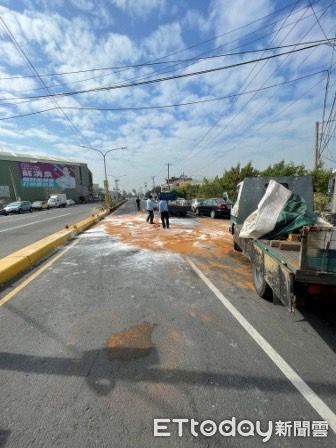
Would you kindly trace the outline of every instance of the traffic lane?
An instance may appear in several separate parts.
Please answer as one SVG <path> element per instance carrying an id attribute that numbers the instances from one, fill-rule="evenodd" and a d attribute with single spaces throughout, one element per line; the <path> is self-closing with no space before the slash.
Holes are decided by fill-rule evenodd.
<path id="1" fill-rule="evenodd" d="M 308 306 L 299 309 L 291 315 L 285 307 L 267 302 L 257 296 L 254 289 L 250 263 L 242 254 L 233 250 L 232 237 L 229 233 L 227 223 L 221 220 L 201 219 L 173 219 L 170 231 L 160 231 L 158 224 L 148 227 L 142 225 L 143 217 L 139 214 L 131 221 L 126 217 L 110 217 L 114 224 L 106 226 L 108 232 L 113 236 L 120 238 L 126 243 L 157 251 L 168 250 L 191 258 L 196 264 L 230 301 L 241 312 L 278 352 L 335 412 L 336 404 L 334 395 L 329 393 L 336 386 L 335 333 L 336 322 L 335 304 L 332 298 L 315 302 L 314 307 Z"/>
<path id="2" fill-rule="evenodd" d="M 124 244 L 118 239 L 107 235 L 103 224 L 82 235 L 78 244 L 13 299 L 0 308 L 0 376 L 2 427 L 10 433 L 6 446 L 30 446 L 43 443 L 47 446 L 149 446 L 223 446 L 222 436 L 193 438 L 188 430 L 186 436 L 179 438 L 174 428 L 172 438 L 153 439 L 153 418 L 194 418 L 200 421 L 211 419 L 218 422 L 225 418 L 260 420 L 265 424 L 270 420 L 320 420 L 319 417 L 237 323 L 179 255 L 148 250 Z M 334 440 L 331 434 L 327 439 L 272 438 L 268 446 L 331 446 Z M 232 446 L 260 446 L 262 440 L 257 436 L 252 438 L 224 439 Z"/>
<path id="3" fill-rule="evenodd" d="M 262 299 L 256 294 L 252 280 L 251 263 L 239 252 L 233 250 L 231 236 L 227 231 L 227 237 L 220 249 L 215 249 L 213 253 L 198 255 L 194 260 L 206 275 L 244 316 L 248 316 L 249 321 L 266 339 L 290 364 L 308 384 L 314 384 L 313 390 L 328 404 L 330 408 L 336 411 L 336 403 L 335 396 L 329 393 L 328 383 L 331 389 L 336 386 L 336 308 L 335 297 L 325 297 L 304 302 L 294 313 L 290 313 L 282 304 L 275 304 Z"/>
<path id="4" fill-rule="evenodd" d="M 7 228 L 9 224 L 15 223 L 15 225 L 20 224 L 28 223 L 33 221 L 38 218 L 57 215 L 65 212 L 78 213 L 79 210 L 90 209 L 97 206 L 100 206 L 101 203 L 91 203 L 89 204 L 78 204 L 74 206 L 65 207 L 59 208 L 52 208 L 45 210 L 38 210 L 31 213 L 27 212 L 20 214 L 14 213 L 7 215 L 0 215 L 0 229 Z"/>
<path id="5" fill-rule="evenodd" d="M 77 205 L 73 207 L 69 207 L 19 215 L 11 215 L 0 218 L 0 238 L 1 242 L 0 249 L 0 258 L 4 257 L 55 232 L 62 230 L 65 226 L 74 224 L 81 220 L 86 218 L 99 209 L 99 204 L 91 204 Z"/>

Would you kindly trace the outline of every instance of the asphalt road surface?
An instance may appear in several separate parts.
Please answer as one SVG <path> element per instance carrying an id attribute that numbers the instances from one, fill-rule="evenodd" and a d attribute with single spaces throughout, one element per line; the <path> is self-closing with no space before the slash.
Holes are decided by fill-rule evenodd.
<path id="1" fill-rule="evenodd" d="M 145 223 L 143 213 L 135 213 L 133 204 L 127 203 L 115 213 L 84 234 L 62 252 L 25 279 L 26 283 L 14 285 L 2 294 L 0 310 L 0 446 L 8 448 L 41 446 L 78 448 L 89 447 L 328 447 L 336 446 L 336 377 L 334 308 L 329 302 L 291 313 L 281 306 L 276 306 L 257 297 L 251 285 L 249 265 L 242 255 L 232 252 L 226 220 L 173 219 L 169 230 Z M 156 427 L 159 437 L 154 437 L 154 419 L 182 419 L 180 436 L 176 423 L 160 423 L 163 427 Z M 264 432 L 272 428 L 266 443 L 256 430 L 258 420 Z M 321 422 L 327 418 L 331 426 L 325 438 Z"/>
<path id="2" fill-rule="evenodd" d="M 53 209 L 21 214 L 13 214 L 6 216 L 0 215 L 0 258 L 39 240 L 53 233 L 63 229 L 67 224 L 71 225 L 87 217 L 100 207 L 98 202 L 93 204 L 83 204 L 70 207 Z"/>

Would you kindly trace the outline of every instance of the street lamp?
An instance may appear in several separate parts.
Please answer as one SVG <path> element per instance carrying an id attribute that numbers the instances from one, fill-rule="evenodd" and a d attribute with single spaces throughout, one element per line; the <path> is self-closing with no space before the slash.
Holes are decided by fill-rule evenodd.
<path id="1" fill-rule="evenodd" d="M 103 157 L 104 167 L 105 178 L 104 182 L 105 198 L 105 206 L 108 207 L 111 205 L 111 199 L 109 193 L 109 188 L 107 175 L 106 160 L 106 156 L 111 152 L 116 150 L 120 150 L 127 149 L 127 147 L 126 146 L 114 148 L 104 151 L 101 150 L 90 146 L 80 145 L 83 148 L 85 148 L 93 150 L 97 152 Z"/>

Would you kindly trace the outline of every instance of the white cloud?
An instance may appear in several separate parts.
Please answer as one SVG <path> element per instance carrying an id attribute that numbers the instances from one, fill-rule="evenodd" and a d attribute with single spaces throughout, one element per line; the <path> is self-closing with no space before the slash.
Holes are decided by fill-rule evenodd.
<path id="1" fill-rule="evenodd" d="M 93 1 L 89 0 L 70 0 L 72 5 L 77 8 L 86 12 L 91 12 L 93 11 L 95 7 L 95 3 Z"/>
<path id="2" fill-rule="evenodd" d="M 142 44 L 143 52 L 151 58 L 157 58 L 164 57 L 168 54 L 184 48 L 185 47 L 181 31 L 181 27 L 178 22 L 174 22 L 159 26 L 151 35 L 144 40 Z"/>
<path id="3" fill-rule="evenodd" d="M 209 17 L 214 26 L 214 34 L 221 35 L 226 32 L 243 26 L 271 12 L 273 8 L 273 3 L 269 0 L 256 0 L 252 1 L 240 0 L 236 0 L 232 2 L 228 2 L 221 0 L 212 0 Z M 238 37 L 247 31 L 242 29 L 235 35 Z"/>
<path id="4" fill-rule="evenodd" d="M 166 6 L 166 0 L 109 0 L 111 4 L 112 4 L 131 16 L 136 16 L 141 18 L 145 18 L 151 13 L 158 10 L 160 13 L 164 10 Z"/>
<path id="5" fill-rule="evenodd" d="M 321 76 L 262 92 L 220 101 L 164 110 L 123 111 L 107 112 L 65 110 L 68 116 L 90 144 L 101 149 L 127 145 L 129 150 L 111 155 L 109 166 L 113 175 L 129 173 L 123 182 L 130 187 L 140 185 L 152 175 L 157 175 L 157 182 L 165 173 L 164 162 L 171 161 L 177 174 L 184 170 L 187 174 L 214 175 L 238 161 L 242 163 L 251 159 L 260 166 L 284 157 L 300 161 L 312 143 L 312 123 L 321 118 L 323 99 L 321 88 L 311 89 Z M 231 41 L 239 38 L 246 43 L 245 34 L 251 32 L 251 26 L 229 33 L 233 29 L 246 24 L 273 11 L 274 3 L 266 0 L 225 2 L 214 0 L 201 9 L 182 6 L 167 7 L 167 1 L 148 1 L 110 0 L 114 5 L 129 15 L 122 28 L 119 22 L 103 29 L 115 9 L 105 10 L 106 18 L 99 18 L 97 5 L 93 10 L 93 0 L 72 0 L 72 8 L 61 10 L 61 1 L 43 12 L 41 0 L 30 2 L 29 10 L 22 12 L 0 7 L 0 12 L 29 56 L 41 73 L 80 70 L 93 67 L 109 67 L 154 60 L 176 52 L 178 56 L 172 55 L 167 59 L 178 59 L 195 56 L 207 49 L 213 52 L 216 45 L 226 43 L 228 48 L 238 44 Z M 329 64 L 331 52 L 329 46 L 294 55 L 201 76 L 179 79 L 141 87 L 113 90 L 56 99 L 61 107 L 75 106 L 134 107 L 170 104 L 228 95 L 273 84 L 322 69 Z M 88 162 L 94 172 L 95 182 L 103 178 L 102 162 L 93 151 L 84 151 L 77 146 L 84 143 L 84 138 L 72 132 L 69 123 L 59 111 L 54 111 L 15 121 L 0 121 L 0 143 L 17 150 L 47 152 Z M 185 65 L 134 68 L 104 72 L 98 71 L 45 79 L 52 91 L 86 89 L 196 71 L 251 59 L 251 55 L 195 62 Z M 315 20 L 311 17 L 296 23 L 303 11 L 302 7 L 287 20 L 284 28 L 274 36 L 270 31 L 278 29 L 288 12 L 276 16 L 278 23 L 267 29 L 268 36 L 251 44 L 250 48 L 262 48 L 271 44 L 290 43 L 301 40 Z M 0 78 L 13 74 L 30 73 L 3 34 L 0 46 L 1 63 Z M 44 94 L 38 81 L 29 79 L 0 80 L 1 97 L 11 98 L 31 93 Z M 0 102 L 0 116 L 31 112 L 53 106 L 48 98 L 41 101 L 29 102 L 10 107 Z M 331 12 L 323 17 L 322 24 L 328 30 L 335 24 Z M 307 35 L 307 39 L 321 38 L 321 30 L 316 25 Z M 188 45 L 226 34 L 201 46 L 185 51 Z M 253 26 L 262 36 L 266 22 L 260 21 Z M 155 12 L 158 16 L 144 24 L 142 20 Z M 324 9 L 315 8 L 319 15 Z M 161 20 L 163 11 L 167 20 Z"/>
<path id="6" fill-rule="evenodd" d="M 186 14 L 183 18 L 182 20 L 183 26 L 189 27 L 192 29 L 197 29 L 202 33 L 206 33 L 210 31 L 211 27 L 211 22 L 208 17 L 206 17 L 203 15 L 198 11 L 194 9 L 188 9 L 188 10 Z"/>

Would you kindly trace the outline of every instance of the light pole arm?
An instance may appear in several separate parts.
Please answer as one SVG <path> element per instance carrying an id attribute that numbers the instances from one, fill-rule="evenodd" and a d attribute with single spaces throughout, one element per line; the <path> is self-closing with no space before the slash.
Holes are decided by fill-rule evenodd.
<path id="1" fill-rule="evenodd" d="M 109 194 L 109 190 L 107 174 L 106 160 L 106 156 L 111 152 L 117 150 L 127 149 L 128 148 L 124 146 L 122 147 L 112 148 L 108 150 L 104 151 L 101 150 L 90 146 L 80 145 L 80 147 L 93 150 L 97 152 L 103 157 L 104 169 L 105 178 L 104 182 L 105 192 L 105 206 L 108 207 L 111 205 L 111 199 Z"/>

